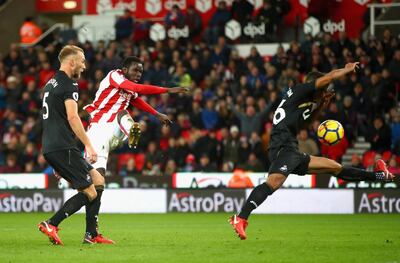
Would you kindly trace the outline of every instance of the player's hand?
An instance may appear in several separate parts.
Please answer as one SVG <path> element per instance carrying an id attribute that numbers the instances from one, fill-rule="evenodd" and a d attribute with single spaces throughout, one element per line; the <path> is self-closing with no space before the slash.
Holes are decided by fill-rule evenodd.
<path id="1" fill-rule="evenodd" d="M 188 87 L 172 87 L 174 88 L 169 88 L 168 91 L 168 93 L 189 93 L 191 89 Z"/>
<path id="2" fill-rule="evenodd" d="M 57 178 L 55 179 L 60 180 L 62 178 L 58 172 L 53 169 L 53 175 Z"/>
<path id="3" fill-rule="evenodd" d="M 156 117 L 165 125 L 168 125 L 172 123 L 172 122 L 167 115 L 161 113 L 157 113 Z"/>
<path id="4" fill-rule="evenodd" d="M 98 155 L 97 154 L 91 145 L 90 146 L 86 146 L 86 151 L 87 159 L 91 164 L 97 162 Z"/>
<path id="5" fill-rule="evenodd" d="M 359 69 L 359 62 L 354 62 L 356 63 L 348 63 L 345 65 L 345 69 L 349 70 L 349 72 L 356 72 L 357 69 Z"/>
<path id="6" fill-rule="evenodd" d="M 324 108 L 328 106 L 331 100 L 335 95 L 335 93 L 333 92 L 328 92 L 324 93 L 324 94 L 322 98 L 322 107 L 324 107 Z"/>

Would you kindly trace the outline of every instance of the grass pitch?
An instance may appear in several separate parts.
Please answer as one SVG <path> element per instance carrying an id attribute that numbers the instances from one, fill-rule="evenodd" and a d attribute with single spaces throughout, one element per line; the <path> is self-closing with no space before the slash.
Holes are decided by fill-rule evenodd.
<path id="1" fill-rule="evenodd" d="M 130 214 L 126 215 L 118 214 L 101 215 L 100 223 L 103 234 L 116 241 L 117 245 L 81 245 L 84 229 L 84 214 L 75 215 L 63 222 L 59 234 L 66 246 L 52 246 L 47 238 L 36 229 L 37 222 L 49 218 L 49 214 L 35 214 L 0 214 L 0 262 L 97 262 L 241 262 L 307 262 L 396 263 L 400 263 L 400 215 L 252 215 L 247 233 L 249 239 L 242 241 L 235 236 L 231 227 L 227 222 L 228 214 Z"/>

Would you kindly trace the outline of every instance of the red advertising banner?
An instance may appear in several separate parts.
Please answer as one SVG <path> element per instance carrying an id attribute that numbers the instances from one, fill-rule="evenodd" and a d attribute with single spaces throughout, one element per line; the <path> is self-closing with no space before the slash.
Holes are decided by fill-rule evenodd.
<path id="1" fill-rule="evenodd" d="M 87 0 L 87 14 L 100 14 L 114 10 L 122 10 L 127 9 L 131 11 L 133 16 L 137 19 L 146 19 L 156 21 L 162 21 L 168 12 L 174 5 L 178 5 L 180 9 L 184 12 L 189 6 L 193 6 L 200 14 L 204 24 L 208 21 L 214 12 L 219 1 L 211 0 L 146 0 L 142 1 L 136 0 Z"/>
<path id="2" fill-rule="evenodd" d="M 40 13 L 57 13 L 76 12 L 81 12 L 82 8 L 82 0 L 36 0 L 36 11 Z"/>

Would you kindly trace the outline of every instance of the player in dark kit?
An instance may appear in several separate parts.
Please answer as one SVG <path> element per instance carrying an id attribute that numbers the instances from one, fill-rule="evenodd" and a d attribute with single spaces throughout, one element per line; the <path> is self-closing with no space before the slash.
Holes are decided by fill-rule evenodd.
<path id="1" fill-rule="evenodd" d="M 345 68 L 334 70 L 326 74 L 318 72 L 312 72 L 307 75 L 306 79 L 306 83 L 297 85 L 288 90 L 275 112 L 273 119 L 273 126 L 269 150 L 269 158 L 271 162 L 266 183 L 263 183 L 254 188 L 242 208 L 240 213 L 231 217 L 228 222 L 233 226 L 235 231 L 241 239 L 246 239 L 246 235 L 245 230 L 248 224 L 247 220 L 251 212 L 264 202 L 268 196 L 281 187 L 289 174 L 304 175 L 308 173 L 323 174 L 331 174 L 341 179 L 351 181 L 391 181 L 395 178 L 388 170 L 383 160 L 377 160 L 376 165 L 376 171 L 372 172 L 350 167 L 345 167 L 333 160 L 322 157 L 311 156 L 307 154 L 299 152 L 296 136 L 299 131 L 310 118 L 315 118 L 321 110 L 329 104 L 330 100 L 334 94 L 333 90 L 328 86 L 332 81 L 356 70 L 359 62 L 346 64 Z"/>
<path id="2" fill-rule="evenodd" d="M 40 231 L 47 236 L 52 243 L 58 245 L 63 244 L 58 235 L 58 226 L 62 221 L 76 212 L 86 204 L 86 209 L 87 217 L 96 212 L 97 200 L 98 192 L 97 188 L 104 188 L 104 178 L 82 156 L 76 145 L 75 136 L 85 145 L 88 158 L 91 163 L 97 162 L 97 155 L 89 139 L 86 134 L 78 114 L 78 106 L 77 102 L 79 97 L 78 85 L 75 79 L 78 79 L 85 68 L 85 57 L 82 49 L 76 46 L 71 45 L 67 45 L 60 51 L 59 58 L 61 65 L 59 71 L 49 80 L 44 89 L 43 96 L 43 134 L 42 141 L 43 147 L 42 151 L 46 160 L 53 168 L 57 174 L 67 180 L 74 188 L 78 190 L 78 193 L 66 201 L 59 211 L 58 211 L 49 219 L 38 224 Z M 92 243 L 114 243 L 100 236 L 100 238 L 94 239 Z"/>

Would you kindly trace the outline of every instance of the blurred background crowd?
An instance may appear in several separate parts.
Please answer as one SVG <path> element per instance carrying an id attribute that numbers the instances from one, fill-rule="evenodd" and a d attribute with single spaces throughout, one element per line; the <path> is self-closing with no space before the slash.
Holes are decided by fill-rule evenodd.
<path id="1" fill-rule="evenodd" d="M 206 28 L 202 28 L 195 11 L 190 9 L 184 15 L 178 8 L 172 8 L 165 18 L 165 25 L 190 24 L 192 37 L 183 41 L 172 39 L 156 42 L 148 40 L 148 26 L 144 23 L 136 23 L 127 11 L 116 23 L 116 40 L 107 43 L 103 41 L 79 43 L 75 40 L 70 40 L 70 44 L 76 44 L 84 49 L 87 62 L 87 71 L 79 81 L 80 91 L 79 109 L 83 123 L 87 126 L 89 119 L 82 107 L 92 102 L 100 82 L 111 69 L 120 68 L 123 58 L 133 55 L 140 57 L 144 63 L 143 83 L 169 87 L 179 86 L 192 87 L 192 92 L 187 95 L 167 95 L 143 96 L 156 110 L 169 115 L 173 123 L 169 126 L 162 126 L 155 117 L 130 108 L 134 120 L 141 122 L 142 136 L 136 150 L 129 149 L 127 145 L 111 153 L 109 160 L 109 173 L 123 176 L 170 175 L 178 171 L 230 172 L 236 169 L 258 172 L 266 171 L 269 166 L 267 153 L 274 112 L 287 89 L 301 83 L 308 72 L 314 70 L 325 72 L 342 67 L 349 62 L 360 61 L 360 71 L 337 80 L 334 84 L 336 95 L 319 119 L 309 124 L 298 135 L 300 150 L 313 155 L 323 155 L 340 161 L 345 152 L 363 137 L 371 144 L 368 153 L 379 154 L 387 160 L 393 171 L 399 172 L 400 138 L 400 113 L 399 102 L 400 80 L 400 40 L 386 29 L 382 36 L 364 41 L 360 38 L 350 40 L 343 31 L 335 41 L 328 33 L 313 38 L 308 34 L 303 42 L 291 42 L 287 51 L 280 45 L 273 56 L 261 56 L 255 46 L 246 57 L 241 57 L 230 41 L 222 35 L 221 29 L 231 17 L 241 18 L 252 15 L 252 10 L 247 11 L 246 6 L 232 6 L 229 11 L 223 4 L 217 10 Z M 0 134 L 2 141 L 0 148 L 0 172 L 51 172 L 41 153 L 41 122 L 42 88 L 59 67 L 57 56 L 62 46 L 55 37 L 44 44 L 24 49 L 15 44 L 10 45 L 9 52 L 0 56 Z M 320 120 L 336 119 L 345 127 L 345 137 L 340 144 L 332 147 L 321 146 L 315 134 Z M 272 5 L 267 1 L 255 18 L 271 21 L 270 37 L 279 34 L 279 19 L 286 10 L 286 6 Z M 353 154 L 351 162 L 353 166 L 363 167 L 364 154 Z"/>

